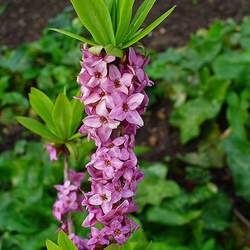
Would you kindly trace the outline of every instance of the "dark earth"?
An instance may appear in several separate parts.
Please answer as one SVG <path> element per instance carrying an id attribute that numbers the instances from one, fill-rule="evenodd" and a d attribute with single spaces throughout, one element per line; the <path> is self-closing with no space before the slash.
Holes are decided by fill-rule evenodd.
<path id="1" fill-rule="evenodd" d="M 165 10 L 174 5 L 178 5 L 175 13 L 162 25 L 148 38 L 143 41 L 150 48 L 161 51 L 170 46 L 176 47 L 184 45 L 188 41 L 190 34 L 194 33 L 197 29 L 206 27 L 215 20 L 222 19 L 233 18 L 238 21 L 242 19 L 245 15 L 250 15 L 250 0 L 245 0 L 159 0 L 148 20 L 149 21 L 158 16 Z M 0 44 L 4 44 L 10 47 L 16 47 L 22 43 L 32 41 L 38 39 L 42 31 L 47 25 L 49 19 L 61 12 L 66 6 L 70 5 L 70 1 L 64 0 L 0 0 Z M 185 146 L 180 145 L 178 130 L 172 127 L 166 122 L 171 110 L 171 104 L 167 105 L 165 100 L 164 103 L 158 103 L 157 107 L 152 107 L 145 119 L 146 126 L 139 132 L 138 137 L 139 144 L 154 147 L 153 152 L 147 153 L 144 157 L 148 160 L 162 160 L 168 155 L 175 158 L 177 154 L 195 150 L 195 142 Z M 231 194 L 232 199 L 235 205 L 235 215 L 241 220 L 250 220 L 249 208 L 248 204 Z M 220 170 L 216 175 L 214 181 L 224 186 L 229 194 L 232 190 L 232 181 L 229 174 L 226 170 Z M 21 131 L 19 126 L 17 127 L 12 137 L 8 137 L 9 140 L 4 143 L 8 148 L 13 146 Z M 178 181 L 182 180 L 182 176 L 172 176 Z M 221 181 L 222 176 L 226 181 Z"/>
<path id="2" fill-rule="evenodd" d="M 168 8 L 174 5 L 178 5 L 174 14 L 162 25 L 154 32 L 150 38 L 145 40 L 146 44 L 153 49 L 162 50 L 170 46 L 179 46 L 185 44 L 189 38 L 190 34 L 194 32 L 201 27 L 206 27 L 213 21 L 217 19 L 225 19 L 231 17 L 239 21 L 244 15 L 250 15 L 250 0 L 167 0 L 158 0 L 156 5 L 151 14 L 148 20 L 150 21 Z M 62 11 L 64 7 L 70 5 L 70 0 L 0 0 L 0 13 L 3 12 L 0 16 L 0 43 L 8 45 L 10 47 L 17 47 L 20 43 L 38 39 L 42 30 L 47 24 L 49 18 L 53 17 Z M 1 12 L 2 6 L 7 7 Z"/>

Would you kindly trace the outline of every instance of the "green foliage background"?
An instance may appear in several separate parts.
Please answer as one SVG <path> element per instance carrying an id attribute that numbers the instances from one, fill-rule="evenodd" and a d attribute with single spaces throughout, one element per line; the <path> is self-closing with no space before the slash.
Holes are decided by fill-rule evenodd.
<path id="1" fill-rule="evenodd" d="M 187 148 L 192 144 L 191 150 L 173 159 L 167 155 L 156 162 L 146 162 L 143 155 L 150 149 L 138 146 L 137 151 L 146 178 L 138 188 L 137 202 L 140 208 L 139 212 L 134 215 L 141 224 L 144 233 L 138 232 L 123 249 L 182 250 L 249 250 L 250 230 L 248 225 L 250 202 L 250 148 L 249 133 L 250 121 L 249 117 L 250 95 L 250 18 L 245 18 L 240 25 L 232 21 L 214 23 L 208 30 L 199 30 L 185 47 L 176 49 L 169 49 L 162 53 L 152 52 L 152 62 L 146 71 L 157 84 L 149 93 L 151 100 L 149 111 L 160 103 L 167 103 L 171 99 L 172 111 L 167 122 L 179 129 L 181 142 Z M 64 91 L 71 97 L 76 94 L 77 86 L 75 82 L 81 56 L 78 43 L 72 40 L 45 30 L 40 40 L 12 49 L 0 46 L 0 124 L 1 128 L 0 139 L 0 146 L 3 151 L 0 157 L 0 250 L 39 250 L 44 249 L 46 237 L 55 240 L 57 224 L 51 214 L 51 208 L 56 195 L 52 185 L 62 182 L 62 167 L 60 162 L 51 164 L 41 142 L 24 130 L 17 129 L 15 115 L 34 115 L 28 104 L 27 97 L 30 87 L 35 86 L 42 90 L 52 98 L 56 97 L 58 93 Z M 77 19 L 71 19 L 71 10 L 67 10 L 62 14 L 52 20 L 49 26 L 62 28 L 80 34 L 81 26 Z M 93 146 L 85 141 L 79 143 L 81 150 L 78 161 L 71 159 L 71 165 L 81 171 L 88 160 Z M 84 215 L 78 214 L 75 219 L 81 233 L 85 237 L 88 232 L 80 227 Z M 87 178 L 84 187 L 88 187 Z"/>

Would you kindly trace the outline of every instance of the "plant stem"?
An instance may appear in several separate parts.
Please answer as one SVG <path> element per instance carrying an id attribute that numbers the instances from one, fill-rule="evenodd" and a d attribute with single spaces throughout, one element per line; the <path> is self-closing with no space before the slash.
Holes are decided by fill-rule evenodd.
<path id="1" fill-rule="evenodd" d="M 69 179 L 69 169 L 68 158 L 67 153 L 64 153 L 64 182 L 68 181 Z M 67 215 L 67 224 L 68 232 L 69 234 L 74 233 L 74 231 L 72 219 L 72 215 L 73 214 L 69 213 Z"/>

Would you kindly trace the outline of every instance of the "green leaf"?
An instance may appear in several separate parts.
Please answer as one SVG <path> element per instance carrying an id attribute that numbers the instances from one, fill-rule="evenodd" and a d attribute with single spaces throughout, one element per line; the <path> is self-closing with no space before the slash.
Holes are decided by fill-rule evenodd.
<path id="1" fill-rule="evenodd" d="M 221 192 L 220 192 L 213 198 L 207 202 L 205 204 L 203 208 L 202 221 L 203 219 L 204 224 L 204 228 L 210 230 L 218 232 L 222 232 L 223 231 L 228 227 L 230 226 L 230 218 L 232 210 L 232 205 L 230 200 L 227 196 L 227 195 Z"/>
<path id="2" fill-rule="evenodd" d="M 33 88 L 32 87 L 31 92 L 29 95 L 29 100 L 32 108 L 38 116 L 40 116 L 42 119 L 47 125 L 50 130 L 54 131 L 55 129 L 52 117 L 52 112 L 54 104 L 53 103 L 47 95 L 46 95 L 41 91 L 35 88 Z"/>
<path id="3" fill-rule="evenodd" d="M 240 138 L 245 139 L 247 139 L 247 133 L 246 126 L 247 122 L 249 119 L 249 114 L 248 110 L 250 106 L 250 89 L 242 91 L 241 95 L 239 97 L 236 92 L 231 92 L 228 96 L 227 100 L 228 104 L 227 115 L 227 119 L 229 122 L 233 134 Z"/>
<path id="4" fill-rule="evenodd" d="M 157 19 L 151 24 L 147 27 L 134 38 L 126 43 L 126 44 L 122 46 L 122 48 L 126 48 L 129 47 L 137 42 L 146 36 L 154 29 L 159 25 L 173 12 L 176 7 L 177 6 L 174 6 L 161 16 Z"/>
<path id="5" fill-rule="evenodd" d="M 99 45 L 103 45 L 104 46 L 110 44 L 115 45 L 115 38 L 112 23 L 110 14 L 108 9 L 106 5 L 103 0 L 71 0 L 72 3 L 76 12 L 80 19 L 82 23 L 86 28 L 92 35 L 94 39 Z"/>
<path id="6" fill-rule="evenodd" d="M 239 138 L 235 136 L 230 136 L 229 138 L 225 140 L 223 144 L 227 157 L 227 162 L 231 172 L 236 190 L 236 194 L 250 202 L 250 190 L 249 186 L 250 180 L 250 143 L 247 141 L 243 139 Z"/>
<path id="7" fill-rule="evenodd" d="M 226 93 L 229 83 L 227 80 L 221 80 L 214 77 L 209 79 L 206 87 L 207 89 L 203 92 L 203 96 L 188 101 L 180 106 L 172 113 L 170 122 L 175 126 L 179 127 L 181 132 L 181 139 L 182 143 L 185 143 L 199 135 L 200 131 L 200 127 L 203 122 L 210 119 L 214 118 L 219 113 L 222 104 L 225 97 Z"/>
<path id="8" fill-rule="evenodd" d="M 139 206 L 141 209 L 147 204 L 156 205 L 160 205 L 161 201 L 165 198 L 169 198 L 178 195 L 181 191 L 178 185 L 173 181 L 168 181 L 166 180 L 167 168 L 165 165 L 159 163 L 158 165 L 157 163 L 144 170 L 144 179 L 140 185 L 139 184 L 136 198 L 136 202 Z"/>
<path id="9" fill-rule="evenodd" d="M 71 135 L 72 135 L 78 131 L 75 131 L 79 128 L 83 117 L 83 111 L 84 113 L 83 104 L 78 100 L 72 100 L 71 103 L 72 114 L 71 125 Z"/>
<path id="10" fill-rule="evenodd" d="M 117 12 L 117 23 L 116 38 L 116 42 L 118 46 L 123 40 L 128 32 L 129 27 L 130 23 L 132 17 L 133 7 L 135 0 L 120 0 L 118 1 Z"/>
<path id="11" fill-rule="evenodd" d="M 47 250 L 61 250 L 63 249 L 51 241 L 49 240 L 47 240 L 46 243 Z"/>
<path id="12" fill-rule="evenodd" d="M 145 177 L 144 181 L 139 185 L 136 198 L 136 202 L 139 206 L 141 210 L 146 204 L 155 205 L 160 205 L 161 201 L 165 198 L 173 197 L 179 194 L 180 193 L 180 189 L 178 185 L 173 181 L 159 180 L 153 178 L 149 178 Z"/>
<path id="13" fill-rule="evenodd" d="M 94 46 L 98 44 L 93 41 L 88 39 L 76 34 L 72 33 L 68 31 L 65 31 L 60 29 L 54 28 L 50 28 L 49 30 L 57 32 L 63 34 L 67 36 L 75 39 L 80 41 L 84 43 L 86 43 L 90 45 L 93 45 Z"/>
<path id="14" fill-rule="evenodd" d="M 123 51 L 120 49 L 116 48 L 112 45 L 107 45 L 109 46 L 105 46 L 105 50 L 107 54 L 107 55 L 111 55 L 121 58 L 123 57 Z"/>
<path id="15" fill-rule="evenodd" d="M 77 250 L 77 248 L 68 237 L 63 231 L 60 231 L 58 234 L 58 242 L 59 246 L 63 249 L 61 250 Z"/>
<path id="16" fill-rule="evenodd" d="M 156 1 L 157 0 L 144 0 L 144 1 L 140 6 L 137 11 L 136 14 L 133 19 L 129 28 L 129 32 L 128 37 L 131 37 L 131 35 L 133 36 L 135 32 L 139 29 L 145 20 L 149 13 Z"/>
<path id="17" fill-rule="evenodd" d="M 42 124 L 36 120 L 31 118 L 23 117 L 17 117 L 17 120 L 21 125 L 30 130 L 34 133 L 42 137 L 51 141 L 51 142 L 58 141 L 58 138 L 53 134 Z"/>
<path id="18" fill-rule="evenodd" d="M 72 136 L 71 131 L 71 127 L 72 113 L 71 104 L 65 95 L 61 93 L 62 94 L 59 94 L 57 98 L 53 109 L 52 116 L 54 123 L 56 127 L 57 132 L 60 136 L 60 138 L 65 140 Z"/>
<path id="19" fill-rule="evenodd" d="M 105 248 L 105 250 L 121 250 L 121 246 L 120 246 L 116 244 L 111 244 L 111 245 Z"/>
<path id="20" fill-rule="evenodd" d="M 110 13 L 111 13 L 113 5 L 113 4 L 115 0 L 104 0 L 106 5 L 107 6 Z"/>
<path id="21" fill-rule="evenodd" d="M 149 222 L 153 222 L 165 225 L 175 225 L 177 226 L 184 225 L 201 216 L 201 211 L 187 211 L 182 213 L 172 210 L 166 208 L 158 207 L 152 207 L 147 213 L 147 219 Z"/>

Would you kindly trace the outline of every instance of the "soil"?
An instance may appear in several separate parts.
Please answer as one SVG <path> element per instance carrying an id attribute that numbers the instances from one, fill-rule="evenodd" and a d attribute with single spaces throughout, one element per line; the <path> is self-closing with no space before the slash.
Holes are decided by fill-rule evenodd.
<path id="1" fill-rule="evenodd" d="M 171 16 L 148 38 L 144 40 L 147 46 L 153 49 L 159 50 L 163 50 L 167 47 L 172 46 L 180 46 L 186 43 L 191 33 L 195 32 L 199 27 L 207 27 L 213 20 L 232 18 L 239 20 L 246 15 L 250 15 L 250 0 L 224 0 L 223 2 L 220 0 L 173 0 L 169 1 L 163 0 L 159 0 L 148 19 L 148 22 L 153 20 L 168 8 L 177 4 L 177 8 L 172 16 Z M 15 47 L 24 42 L 30 41 L 38 39 L 43 29 L 47 24 L 49 19 L 62 11 L 64 7 L 69 5 L 69 0 L 32 0 L 0 0 L 0 6 L 6 6 L 6 8 L 0 16 L 0 43 L 8 45 L 10 47 Z"/>

